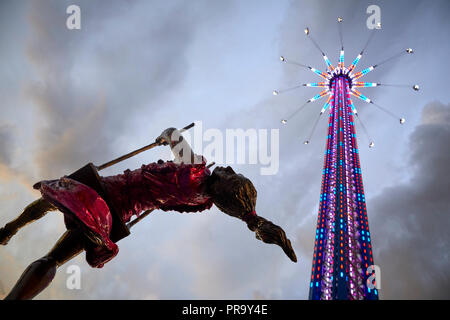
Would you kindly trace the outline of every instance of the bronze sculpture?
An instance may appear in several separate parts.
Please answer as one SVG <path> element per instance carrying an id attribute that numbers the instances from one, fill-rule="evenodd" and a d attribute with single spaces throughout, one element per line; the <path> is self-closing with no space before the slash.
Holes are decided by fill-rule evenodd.
<path id="1" fill-rule="evenodd" d="M 106 177 L 99 176 L 97 171 L 138 153 L 133 152 L 103 165 L 99 167 L 89 164 L 69 176 L 56 180 L 38 182 L 33 187 L 41 191 L 42 197 L 26 207 L 21 215 L 0 229 L 0 244 L 5 245 L 17 231 L 26 225 L 41 218 L 49 211 L 58 210 L 62 212 L 67 229 L 48 254 L 29 265 L 5 299 L 32 299 L 49 285 L 54 278 L 57 268 L 83 251 L 86 251 L 86 260 L 93 267 L 100 268 L 118 253 L 116 242 L 130 234 L 129 228 L 154 209 L 160 209 L 165 211 L 194 212 L 209 209 L 214 204 L 223 212 L 244 221 L 250 230 L 256 233 L 256 238 L 266 243 L 278 244 L 290 259 L 296 263 L 297 258 L 289 240 L 282 228 L 257 215 L 255 211 L 257 193 L 251 181 L 242 175 L 235 173 L 231 167 L 216 167 L 211 174 L 203 157 L 194 154 L 181 135 L 181 130 L 170 128 L 163 131 L 153 144 L 136 151 L 140 152 L 158 145 L 169 145 L 175 156 L 174 161 L 152 163 L 134 171 L 126 170 L 123 174 Z M 139 217 L 130 222 L 134 215 Z"/>

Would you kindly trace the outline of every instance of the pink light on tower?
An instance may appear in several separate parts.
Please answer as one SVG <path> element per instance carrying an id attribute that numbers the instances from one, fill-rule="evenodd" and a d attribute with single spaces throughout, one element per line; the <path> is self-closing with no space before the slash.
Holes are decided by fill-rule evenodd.
<path id="1" fill-rule="evenodd" d="M 374 146 L 351 98 L 352 95 L 399 120 L 399 124 L 404 124 L 406 119 L 397 116 L 389 110 L 380 106 L 355 88 L 371 88 L 381 86 L 411 87 L 416 91 L 420 90 L 418 85 L 392 85 L 356 81 L 381 65 L 404 54 L 410 54 L 414 51 L 409 48 L 379 63 L 357 72 L 355 70 L 376 30 L 374 29 L 364 47 L 349 67 L 345 67 L 342 31 L 343 18 L 338 18 L 338 23 L 341 46 L 337 67 L 334 67 L 327 56 L 312 37 L 310 28 L 305 28 L 305 33 L 322 55 L 326 65 L 326 72 L 288 59 L 283 56 L 279 58 L 282 63 L 294 65 L 308 69 L 322 78 L 322 82 L 309 83 L 282 90 L 274 90 L 274 96 L 303 86 L 322 89 L 322 91 L 314 96 L 281 121 L 284 125 L 310 103 L 327 96 L 327 100 L 320 112 L 305 143 L 309 144 L 322 114 L 329 109 L 329 119 L 317 224 L 316 229 L 309 299 L 333 299 L 378 299 L 379 295 L 378 291 L 368 286 L 367 280 L 369 276 L 366 272 L 368 266 L 373 265 L 371 235 L 369 230 L 364 192 L 354 120 L 358 120 L 369 141 L 370 149 Z"/>

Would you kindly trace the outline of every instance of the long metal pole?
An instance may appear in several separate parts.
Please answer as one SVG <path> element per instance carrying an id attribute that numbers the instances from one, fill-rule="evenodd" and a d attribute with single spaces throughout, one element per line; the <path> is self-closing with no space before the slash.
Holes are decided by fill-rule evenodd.
<path id="1" fill-rule="evenodd" d="M 142 152 L 153 148 L 162 144 L 160 143 L 162 142 L 156 141 L 155 142 L 136 150 L 122 156 L 96 167 L 98 171 L 102 170 L 120 162 L 136 155 Z M 196 124 L 192 123 L 187 126 L 181 129 L 180 128 L 180 132 L 183 132 L 191 128 Z"/>

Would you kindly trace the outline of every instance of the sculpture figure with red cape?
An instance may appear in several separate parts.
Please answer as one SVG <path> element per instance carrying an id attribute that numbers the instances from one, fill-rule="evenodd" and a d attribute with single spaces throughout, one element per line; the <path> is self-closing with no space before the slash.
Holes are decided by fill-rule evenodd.
<path id="1" fill-rule="evenodd" d="M 116 256 L 119 250 L 116 242 L 130 234 L 130 228 L 153 210 L 158 209 L 166 211 L 197 212 L 210 209 L 213 204 L 226 214 L 244 221 L 250 230 L 255 232 L 257 239 L 280 246 L 288 257 L 296 263 L 297 258 L 289 240 L 282 228 L 256 214 L 255 209 L 257 193 L 251 181 L 242 175 L 235 173 L 231 167 L 216 167 L 211 174 L 205 159 L 193 153 L 188 143 L 180 133 L 194 125 L 182 129 L 168 128 L 151 144 L 98 167 L 90 163 L 72 174 L 56 180 L 47 180 L 36 183 L 33 187 L 41 192 L 42 197 L 28 205 L 20 215 L 0 229 L 0 244 L 4 245 L 24 226 L 43 217 L 47 212 L 57 210 L 62 211 L 67 229 L 47 255 L 35 261 L 28 266 L 5 299 L 32 299 L 46 288 L 54 278 L 56 269 L 85 250 L 86 260 L 91 267 L 99 268 Z M 127 170 L 122 174 L 103 177 L 97 172 L 143 151 L 160 145 L 169 145 L 175 156 L 174 161 L 161 161 L 145 165 L 133 171 Z M 138 217 L 130 221 L 133 216 Z"/>

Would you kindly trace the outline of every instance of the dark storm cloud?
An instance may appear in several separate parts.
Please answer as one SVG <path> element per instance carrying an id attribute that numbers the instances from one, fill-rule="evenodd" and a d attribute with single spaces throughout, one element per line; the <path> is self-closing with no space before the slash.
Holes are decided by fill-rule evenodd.
<path id="1" fill-rule="evenodd" d="M 53 1 L 31 2 L 29 12 L 30 32 L 27 48 L 27 55 L 34 68 L 36 79 L 29 83 L 26 93 L 38 111 L 37 119 L 40 123 L 37 134 L 39 141 L 35 158 L 42 177 L 57 177 L 96 159 L 105 159 L 107 155 L 112 155 L 111 146 L 115 139 L 122 137 L 129 131 L 131 135 L 130 120 L 143 114 L 150 119 L 163 105 L 161 98 L 182 82 L 188 66 L 185 53 L 197 27 L 206 17 L 198 7 L 183 1 L 164 6 L 157 2 L 134 2 L 112 1 L 106 5 L 86 1 L 79 4 L 82 11 L 82 30 L 70 31 L 65 28 L 65 9 L 69 2 Z"/>
<path id="2" fill-rule="evenodd" d="M 35 162 L 39 169 L 40 177 L 55 178 L 68 173 L 67 170 L 73 170 L 89 161 L 91 155 L 108 152 L 108 146 L 107 141 L 103 135 L 105 124 L 104 120 L 106 109 L 102 88 L 85 93 L 74 85 L 71 73 L 76 70 L 76 62 L 78 51 L 73 49 L 81 43 L 81 32 L 70 32 L 64 28 L 65 12 L 65 2 L 30 2 L 29 14 L 30 32 L 27 44 L 27 55 L 36 74 L 36 80 L 30 81 L 26 90 L 26 94 L 37 109 L 37 116 L 34 120 L 39 123 L 36 134 L 38 139 L 35 157 Z"/>
<path id="3" fill-rule="evenodd" d="M 381 268 L 382 299 L 450 299 L 450 257 L 449 253 L 450 243 L 450 206 L 448 195 L 450 188 L 449 171 L 450 157 L 450 104 L 445 105 L 439 102 L 431 102 L 422 110 L 422 122 L 414 131 L 410 137 L 408 154 L 411 177 L 407 182 L 383 190 L 381 194 L 370 201 L 368 210 L 373 214 L 371 229 L 375 240 L 375 261 Z"/>

